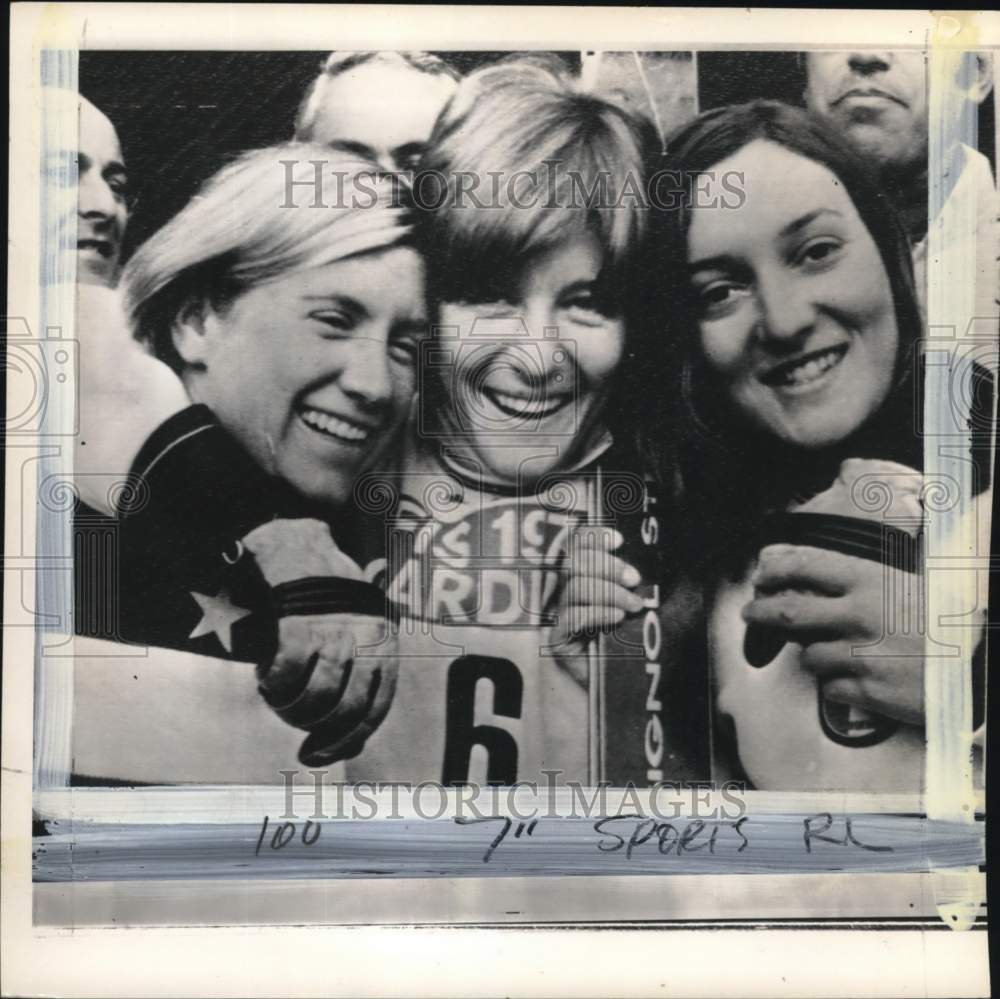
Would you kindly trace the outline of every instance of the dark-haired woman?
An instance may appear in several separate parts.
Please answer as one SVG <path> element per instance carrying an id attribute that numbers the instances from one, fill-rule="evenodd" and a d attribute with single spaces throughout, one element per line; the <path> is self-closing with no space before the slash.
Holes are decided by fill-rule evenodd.
<path id="1" fill-rule="evenodd" d="M 904 532 L 895 536 L 907 550 L 922 521 L 921 375 L 915 351 L 922 332 L 909 252 L 902 225 L 858 158 L 802 110 L 767 101 L 709 111 L 676 133 L 668 146 L 672 165 L 690 183 L 709 170 L 744 182 L 740 208 L 690 208 L 662 216 L 666 248 L 663 291 L 672 305 L 672 350 L 679 359 L 677 423 L 680 461 L 691 518 L 692 557 L 711 596 L 709 634 L 719 711 L 730 720 L 740 766 L 755 786 L 768 789 L 919 790 L 923 774 L 923 636 L 921 630 L 892 615 L 918 612 L 923 581 L 910 550 L 910 564 L 864 556 L 857 536 L 867 538 L 868 556 L 878 547 L 870 527 L 858 521 L 883 522 Z M 881 509 L 870 502 L 874 489 L 888 499 Z M 812 519 L 777 518 L 787 512 L 812 513 Z"/>

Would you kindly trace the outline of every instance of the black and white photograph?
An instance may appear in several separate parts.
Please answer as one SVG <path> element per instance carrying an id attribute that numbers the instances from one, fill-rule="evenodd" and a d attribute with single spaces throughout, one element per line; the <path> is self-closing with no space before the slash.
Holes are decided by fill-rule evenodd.
<path id="1" fill-rule="evenodd" d="M 870 987 L 881 994 L 986 994 L 985 777 L 992 490 L 1000 304 L 996 110 L 998 18 L 912 13 L 923 37 L 884 14 L 886 33 L 824 29 L 823 11 L 710 12 L 670 32 L 637 9 L 552 9 L 553 30 L 488 31 L 489 11 L 473 7 L 464 46 L 428 29 L 459 8 L 337 8 L 205 5 L 212 41 L 197 40 L 194 7 L 120 5 L 74 5 L 22 4 L 17 12 L 31 40 L 11 79 L 26 103 L 11 113 L 31 162 L 11 171 L 12 259 L 6 332 L 5 754 L 14 744 L 31 836 L 4 810 L 4 850 L 21 837 L 34 928 L 321 925 L 627 926 L 664 933 L 701 927 L 846 932 L 863 947 L 892 930 L 968 956 Z M 862 981 L 836 969 L 815 994 L 847 994 Z M 770 995 L 812 980 L 775 964 Z M 682 994 L 734 994 L 713 974 Z M 628 994 L 656 993 L 663 977 L 651 969 Z M 497 976 L 502 995 L 540 987 Z M 79 37 L 73 7 L 95 14 Z M 99 975 L 72 994 L 101 994 Z"/>

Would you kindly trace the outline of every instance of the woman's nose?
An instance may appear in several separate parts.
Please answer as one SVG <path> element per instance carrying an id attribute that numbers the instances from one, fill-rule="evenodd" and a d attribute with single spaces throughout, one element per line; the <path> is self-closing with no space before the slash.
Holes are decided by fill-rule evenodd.
<path id="1" fill-rule="evenodd" d="M 815 305 L 807 289 L 794 281 L 772 279 L 758 282 L 758 302 L 759 312 L 758 333 L 761 340 L 775 344 L 782 344 L 794 341 L 813 327 L 815 319 Z"/>
<path id="2" fill-rule="evenodd" d="M 529 301 L 524 308 L 524 319 L 532 340 L 538 342 L 554 339 L 558 334 L 557 312 L 552 303 L 543 300 L 539 302 Z"/>
<path id="3" fill-rule="evenodd" d="M 367 407 L 375 407 L 387 405 L 392 397 L 392 383 L 387 342 L 383 339 L 358 337 L 346 345 L 346 358 L 339 379 L 339 383 L 343 391 L 357 402 Z"/>
<path id="4" fill-rule="evenodd" d="M 543 302 L 529 305 L 525 318 L 532 344 L 531 354 L 536 368 L 540 363 L 539 380 L 548 381 L 557 373 L 564 359 L 566 350 L 560 347 L 560 342 L 568 338 L 568 332 L 560 328 L 558 321 L 558 311 L 550 302 Z"/>

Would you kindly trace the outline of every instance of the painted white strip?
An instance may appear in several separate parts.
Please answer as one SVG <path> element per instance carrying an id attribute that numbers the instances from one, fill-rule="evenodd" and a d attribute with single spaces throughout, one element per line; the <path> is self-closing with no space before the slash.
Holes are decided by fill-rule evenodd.
<path id="1" fill-rule="evenodd" d="M 463 6 L 460 19 L 451 5 L 422 5 L 418 19 L 406 5 L 388 5 L 365 9 L 355 5 L 269 4 L 235 6 L 218 3 L 199 4 L 196 19 L 185 4 L 158 7 L 156 30 L 151 32 L 146 8 L 138 4 L 105 9 L 101 3 L 77 3 L 65 8 L 77 23 L 82 47 L 95 49 L 286 50 L 314 51 L 325 46 L 346 50 L 382 49 L 465 50 L 554 50 L 579 49 L 675 51 L 696 46 L 703 48 L 795 50 L 803 48 L 912 48 L 921 45 L 933 29 L 933 17 L 928 10 L 865 10 L 862 16 L 831 16 L 828 10 L 788 9 L 621 7 L 611 13 L 601 6 L 525 7 L 514 16 L 489 4 Z"/>
<path id="2" fill-rule="evenodd" d="M 103 823 L 228 823 L 265 815 L 282 815 L 287 803 L 284 778 L 276 774 L 272 785 L 187 785 L 117 789 L 81 787 L 36 792 L 34 807 L 44 817 Z M 752 791 L 739 795 L 749 814 L 763 816 L 796 813 L 883 814 L 920 815 L 926 810 L 922 796 L 902 794 Z M 290 779 L 294 790 L 293 811 L 307 817 L 317 800 L 314 780 L 320 780 L 320 812 L 329 813 L 337 808 L 339 793 L 345 809 L 362 800 L 349 786 L 338 790 L 333 786 L 343 779 L 335 766 L 315 777 L 302 768 Z M 560 786 L 550 791 L 543 783 L 536 791 L 524 786 L 495 792 L 501 807 L 524 813 L 534 808 L 545 810 L 551 806 L 556 814 L 571 814 L 575 802 L 578 815 L 580 792 Z M 366 799 L 375 802 L 379 813 L 389 815 L 394 807 L 400 818 L 419 817 L 404 789 L 378 791 L 361 789 Z M 650 811 L 650 788 L 637 788 L 627 792 L 609 790 L 605 799 L 610 812 L 624 801 L 628 807 Z M 684 802 L 684 813 L 691 810 L 691 790 L 675 794 L 666 788 L 655 792 L 658 809 L 665 812 L 675 797 Z M 733 807 L 713 791 L 708 804 L 698 808 Z M 985 798 L 976 795 L 976 813 L 982 814 Z M 434 807 L 437 795 L 433 790 L 427 792 L 428 807 Z M 462 792 L 452 789 L 447 792 L 453 804 Z M 589 802 L 594 792 L 585 792 Z"/>
<path id="3" fill-rule="evenodd" d="M 264 881 L 255 883 L 251 894 L 247 881 L 197 881 L 39 884 L 34 887 L 35 924 L 70 926 L 305 924 L 335 924 L 479 922 L 516 923 L 595 922 L 752 920 L 755 924 L 790 919 L 844 920 L 937 919 L 929 876 L 917 874 L 805 874 L 767 877 L 730 874 L 698 876 L 637 876 L 496 878 L 485 881 L 457 878 L 352 880 L 347 892 L 343 882 L 327 880 Z M 816 900 L 822 898 L 822 914 L 817 913 Z"/>
<path id="4" fill-rule="evenodd" d="M 43 177 L 40 186 L 40 329 L 35 332 L 44 398 L 41 403 L 38 445 L 35 555 L 39 562 L 72 563 L 72 504 L 64 501 L 70 497 L 47 484 L 72 482 L 74 435 L 77 429 L 76 368 L 76 212 L 65 214 L 61 183 Z M 36 573 L 35 690 L 35 741 L 34 774 L 36 787 L 67 786 L 71 767 L 72 695 L 72 663 L 64 658 L 73 630 L 73 574 L 60 567 L 41 569 Z M 40 171 L 44 170 L 48 158 L 56 159 L 58 151 L 78 150 L 78 115 L 74 103 L 54 99 L 51 87 L 77 91 L 78 51 L 75 47 L 42 49 L 39 66 L 41 126 Z M 49 658 L 49 650 L 61 658 Z M 75 176 L 61 179 L 76 182 Z"/>
<path id="5" fill-rule="evenodd" d="M 927 285 L 928 343 L 941 353 L 927 360 L 925 410 L 925 477 L 928 484 L 941 483 L 950 494 L 948 504 L 927 505 L 927 623 L 925 682 L 927 747 L 925 789 L 927 817 L 961 823 L 973 823 L 972 710 L 971 656 L 977 635 L 972 629 L 954 626 L 976 605 L 976 572 L 934 569 L 936 560 L 977 554 L 972 470 L 968 460 L 968 394 L 957 389 L 955 376 L 975 312 L 976 238 L 976 206 L 954 205 L 948 198 L 955 184 L 962 143 L 976 147 L 975 120 L 956 81 L 970 51 L 972 28 L 955 34 L 956 19 L 947 15 L 939 17 L 929 56 L 929 209 Z M 980 906 L 982 886 L 974 868 L 935 872 L 933 880 L 939 915 L 956 930 L 970 927 Z"/>

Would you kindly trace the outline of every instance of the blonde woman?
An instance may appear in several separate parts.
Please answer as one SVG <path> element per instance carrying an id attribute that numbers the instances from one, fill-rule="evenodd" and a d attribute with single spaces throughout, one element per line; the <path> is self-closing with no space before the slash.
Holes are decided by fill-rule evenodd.
<path id="1" fill-rule="evenodd" d="M 131 641 L 257 661 L 263 694 L 284 719 L 312 732 L 303 759 L 330 745 L 325 731 L 335 721 L 338 740 L 386 711 L 392 695 L 394 655 L 351 661 L 354 645 L 385 642 L 384 597 L 343 549 L 356 534 L 345 511 L 356 477 L 379 460 L 405 418 L 414 391 L 417 341 L 426 324 L 423 265 L 413 246 L 398 183 L 377 175 L 377 166 L 302 143 L 249 152 L 214 176 L 179 214 L 140 248 L 122 275 L 131 338 L 112 307 L 105 310 L 104 336 L 83 344 L 83 430 L 79 472 L 131 471 L 130 486 L 114 505 L 106 496 L 83 493 L 86 502 L 117 521 L 121 580 L 115 636 Z M 88 579 L 84 557 L 77 581 Z"/>

